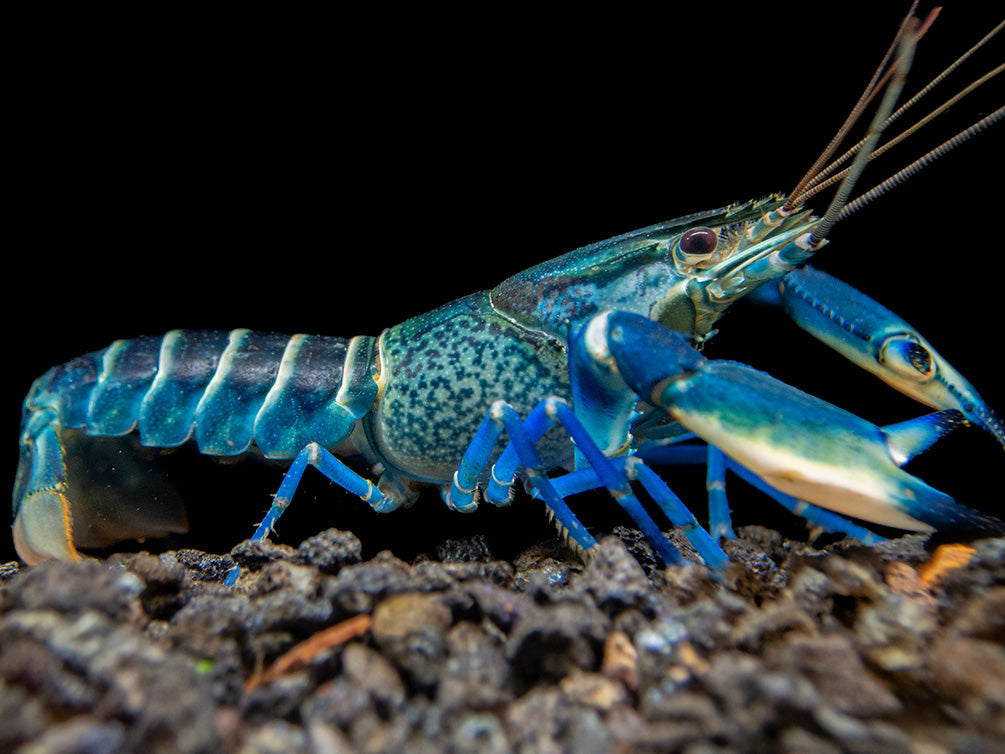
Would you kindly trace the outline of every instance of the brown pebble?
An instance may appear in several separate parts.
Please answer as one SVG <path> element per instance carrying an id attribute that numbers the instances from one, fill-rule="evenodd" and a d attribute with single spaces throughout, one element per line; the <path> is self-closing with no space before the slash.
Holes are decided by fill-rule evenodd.
<path id="1" fill-rule="evenodd" d="M 920 600 L 929 604 L 934 608 L 936 604 L 936 599 L 918 571 L 906 563 L 900 562 L 892 562 L 887 565 L 885 575 L 885 581 L 892 591 L 912 599 Z"/>
<path id="2" fill-rule="evenodd" d="M 601 671 L 607 677 L 622 682 L 629 690 L 634 690 L 638 687 L 637 661 L 637 652 L 629 637 L 621 631 L 612 631 L 605 639 Z"/>
<path id="3" fill-rule="evenodd" d="M 940 638 L 933 643 L 927 656 L 927 664 L 937 688 L 951 699 L 955 699 L 970 696 L 984 704 L 1005 705 L 1005 685 L 1002 681 L 1005 676 L 1005 648 L 998 644 L 984 640 L 953 636 Z"/>
<path id="4" fill-rule="evenodd" d="M 411 592 L 391 596 L 376 606 L 373 614 L 372 631 L 377 641 L 403 637 L 423 628 L 431 628 L 436 631 L 445 633 L 451 624 L 452 618 L 450 610 L 433 594 Z"/>
<path id="5" fill-rule="evenodd" d="M 623 684 L 600 674 L 575 670 L 560 681 L 559 687 L 566 697 L 579 704 L 601 710 L 609 710 L 616 706 L 627 702 L 627 692 Z"/>

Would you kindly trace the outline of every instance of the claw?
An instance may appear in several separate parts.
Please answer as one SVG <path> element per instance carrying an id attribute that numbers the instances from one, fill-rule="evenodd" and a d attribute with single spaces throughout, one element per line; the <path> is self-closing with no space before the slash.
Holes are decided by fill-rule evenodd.
<path id="1" fill-rule="evenodd" d="M 963 413 L 968 422 L 983 427 L 1005 447 L 1005 427 L 972 385 L 956 370 L 907 322 L 858 290 L 827 274 L 807 267 L 790 273 L 780 283 L 781 300 L 787 312 L 800 327 L 899 391 L 926 405 L 940 409 L 954 409 Z"/>
<path id="2" fill-rule="evenodd" d="M 1005 523 L 961 505 L 900 468 L 907 456 L 920 451 L 953 425 L 952 415 L 926 417 L 890 428 L 888 432 L 853 414 L 800 391 L 750 367 L 738 363 L 704 360 L 690 348 L 686 337 L 639 316 L 622 312 L 601 313 L 589 326 L 603 330 L 608 347 L 626 384 L 641 398 L 665 409 L 671 417 L 784 493 L 846 515 L 907 530 L 930 531 L 934 528 L 1005 533 Z"/>

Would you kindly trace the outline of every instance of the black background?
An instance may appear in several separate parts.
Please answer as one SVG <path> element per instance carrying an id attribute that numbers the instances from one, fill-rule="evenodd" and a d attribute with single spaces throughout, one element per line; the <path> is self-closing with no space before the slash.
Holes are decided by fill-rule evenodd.
<path id="1" fill-rule="evenodd" d="M 713 2 L 684 12 L 585 12 L 550 18 L 507 12 L 434 16 L 423 10 L 369 18 L 355 16 L 120 19 L 97 35 L 77 34 L 69 18 L 55 35 L 39 34 L 35 53 L 25 64 L 23 98 L 14 109 L 20 137 L 12 145 L 14 197 L 6 279 L 8 488 L 13 483 L 20 402 L 34 378 L 55 364 L 123 338 L 181 327 L 371 334 L 562 252 L 655 222 L 792 187 L 837 128 L 886 48 L 903 10 L 899 3 L 847 2 L 838 4 L 772 3 L 741 11 Z M 815 264 L 865 290 L 918 327 L 1000 412 L 1005 411 L 1002 360 L 1001 130 L 998 126 L 837 228 Z M 772 312 L 744 311 L 727 316 L 706 355 L 741 359 L 881 424 L 913 417 L 924 410 L 857 371 Z M 967 430 L 947 440 L 912 470 L 971 505 L 1000 512 L 1002 449 L 979 430 Z M 925 82 L 998 21 L 991 9 L 949 2 L 918 54 L 912 84 Z M 869 186 L 1001 104 L 989 86 L 865 174 Z M 249 532 L 279 482 L 272 470 L 249 492 L 237 487 L 245 466 L 228 466 L 198 490 L 238 500 L 229 517 L 241 534 Z M 409 518 L 381 517 L 369 526 L 380 548 L 384 530 L 423 539 L 422 522 L 445 526 L 433 499 Z M 346 526 L 345 511 L 366 506 L 341 499 L 323 511 L 307 502 L 289 515 L 292 527 Z M 740 519 L 755 521 L 768 504 L 736 483 L 731 488 Z M 953 81 L 968 81 L 997 63 L 1003 43 L 998 39 Z M 525 506 L 488 519 L 491 528 L 508 519 L 543 528 L 540 513 Z M 304 497 L 331 504 L 333 492 L 320 483 Z M 949 83 L 928 98 L 934 105 L 956 89 Z M 295 543 L 298 534 L 280 527 L 280 538 Z M 210 545 L 225 552 L 236 534 Z"/>

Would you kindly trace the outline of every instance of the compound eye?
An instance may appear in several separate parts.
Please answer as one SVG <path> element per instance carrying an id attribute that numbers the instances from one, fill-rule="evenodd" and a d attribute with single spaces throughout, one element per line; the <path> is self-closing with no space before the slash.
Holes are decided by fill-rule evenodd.
<path id="1" fill-rule="evenodd" d="M 935 375 L 936 365 L 929 350 L 910 335 L 896 335 L 887 339 L 880 348 L 878 358 L 881 363 L 897 374 L 915 381 L 921 381 L 930 379 Z"/>
<path id="2" fill-rule="evenodd" d="M 705 227 L 697 227 L 686 232 L 680 237 L 679 246 L 681 251 L 690 256 L 706 256 L 715 251 L 718 240 L 718 233 L 712 229 Z"/>

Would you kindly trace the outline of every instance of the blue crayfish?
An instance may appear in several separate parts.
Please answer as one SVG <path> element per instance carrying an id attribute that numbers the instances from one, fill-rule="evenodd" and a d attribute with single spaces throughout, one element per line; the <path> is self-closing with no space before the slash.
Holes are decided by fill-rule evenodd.
<path id="1" fill-rule="evenodd" d="M 585 489 L 606 488 L 628 512 L 666 563 L 680 556 L 635 495 L 635 483 L 646 490 L 672 524 L 682 528 L 701 558 L 716 571 L 727 563 L 717 539 L 732 535 L 724 482 L 727 468 L 819 526 L 868 539 L 869 532 L 846 517 L 912 530 L 963 528 L 1001 534 L 1002 522 L 965 507 L 900 468 L 956 425 L 976 423 L 1005 444 L 1004 427 L 977 392 L 914 328 L 860 292 L 805 263 L 824 245 L 833 222 L 856 207 L 846 199 L 877 140 L 913 51 L 914 32 L 908 28 L 881 113 L 828 211 L 818 218 L 803 208 L 820 170 L 786 197 L 774 197 L 675 219 L 582 248 L 384 331 L 379 337 L 286 336 L 248 331 L 183 331 L 122 341 L 52 369 L 34 383 L 24 404 L 13 528 L 17 551 L 26 562 L 79 557 L 77 549 L 103 546 L 122 539 L 163 535 L 178 528 L 177 520 L 153 506 L 123 506 L 79 485 L 67 469 L 67 457 L 81 437 L 137 434 L 142 445 L 167 449 L 193 441 L 208 456 L 237 456 L 254 450 L 268 458 L 293 460 L 254 538 L 265 538 L 289 503 L 309 464 L 381 513 L 411 504 L 423 486 L 437 486 L 452 509 L 470 511 L 482 500 L 506 505 L 518 479 L 541 499 L 570 544 L 587 554 L 597 543 L 566 504 L 566 498 Z M 707 360 L 696 351 L 730 305 L 750 295 L 782 307 L 799 326 L 896 388 L 939 411 L 883 429 L 742 364 Z M 706 531 L 650 466 L 684 461 L 707 463 L 711 523 Z M 376 484 L 339 460 L 358 455 L 381 472 Z M 1000 109 L 973 128 L 980 131 L 1002 117 Z"/>

